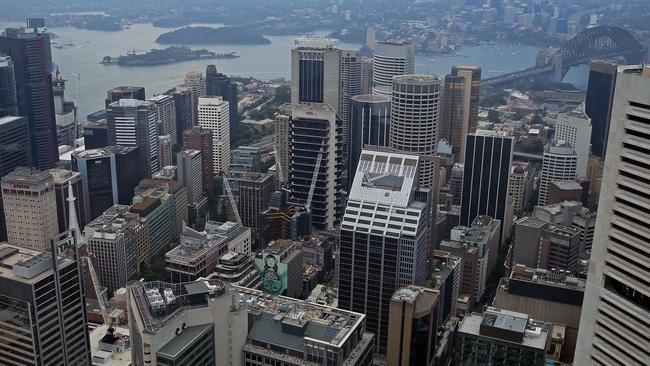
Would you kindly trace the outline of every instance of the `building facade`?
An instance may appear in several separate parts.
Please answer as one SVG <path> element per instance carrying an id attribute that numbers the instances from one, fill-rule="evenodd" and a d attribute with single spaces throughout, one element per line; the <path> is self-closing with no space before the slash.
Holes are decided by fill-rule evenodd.
<path id="1" fill-rule="evenodd" d="M 268 208 L 270 196 L 274 190 L 275 182 L 273 175 L 252 172 L 243 176 L 239 181 L 239 194 L 238 209 L 243 225 L 252 229 L 253 241 L 256 247 L 261 247 L 263 238 L 264 224 L 263 216 L 262 212 Z"/>
<path id="2" fill-rule="evenodd" d="M 646 193 L 650 187 L 647 180 L 648 168 L 646 163 L 650 156 L 646 147 L 649 142 L 647 127 L 650 122 L 650 69 L 646 66 L 630 66 L 619 71 L 616 77 L 616 85 L 604 173 L 587 281 L 576 350 L 576 364 L 645 364 L 650 358 L 650 351 L 647 340 L 643 335 L 650 333 L 647 280 L 650 276 L 647 244 L 650 240 L 650 231 L 647 218 L 647 208 L 650 203 Z"/>
<path id="3" fill-rule="evenodd" d="M 173 96 L 161 94 L 162 95 L 157 95 L 148 100 L 155 105 L 158 134 L 163 135 L 170 135 L 171 139 L 172 145 L 179 143 L 178 139 L 176 113 L 175 100 Z"/>
<path id="4" fill-rule="evenodd" d="M 213 173 L 220 175 L 228 172 L 230 161 L 230 136 L 229 113 L 229 103 L 220 97 L 201 97 L 198 101 L 198 125 L 202 128 L 211 130 L 212 134 L 212 149 Z"/>
<path id="5" fill-rule="evenodd" d="M 393 84 L 393 76 L 408 75 L 415 73 L 415 45 L 408 42 L 397 42 L 381 41 L 375 43 L 375 51 L 372 58 L 372 94 L 379 94 L 390 95 Z"/>
<path id="6" fill-rule="evenodd" d="M 16 86 L 14 66 L 13 62 L 9 56 L 3 55 L 0 58 L 0 117 L 9 116 L 18 116 L 18 107 Z"/>
<path id="7" fill-rule="evenodd" d="M 341 50 L 335 48 L 335 41 L 323 38 L 302 38 L 295 41 L 295 47 L 291 51 L 291 102 L 294 106 L 300 103 L 323 103 L 329 105 L 338 115 L 340 112 L 341 65 Z"/>
<path id="8" fill-rule="evenodd" d="M 212 132 L 211 130 L 199 127 L 195 127 L 183 132 L 183 149 L 188 150 L 197 150 L 201 152 L 202 162 L 202 180 L 204 193 L 209 196 L 214 194 L 214 180 L 213 147 Z"/>
<path id="9" fill-rule="evenodd" d="M 587 176 L 587 169 L 591 147 L 590 137 L 592 136 L 592 128 L 591 121 L 584 112 L 578 110 L 571 112 L 558 115 L 555 127 L 555 139 L 564 141 L 573 147 L 576 153 L 577 160 L 576 173 L 576 177 L 583 178 Z"/>
<path id="10" fill-rule="evenodd" d="M 428 266 L 430 227 L 430 190 L 418 188 L 418 155 L 412 155 L 364 150 L 354 179 L 340 231 L 340 251 L 338 268 L 339 308 L 366 313 L 368 330 L 374 333 L 377 340 L 375 352 L 381 354 L 387 353 L 390 299 L 398 288 L 412 284 L 424 284 L 429 272 Z"/>
<path id="11" fill-rule="evenodd" d="M 605 154 L 607 149 L 610 126 L 616 81 L 618 65 L 602 61 L 592 61 L 590 66 L 586 97 L 585 102 L 585 111 L 587 115 L 591 119 L 593 130 L 591 137 L 592 150 L 593 154 L 601 158 L 605 158 Z"/>
<path id="12" fill-rule="evenodd" d="M 232 127 L 239 119 L 238 108 L 238 98 L 237 85 L 230 80 L 227 76 L 222 73 L 217 72 L 215 65 L 208 65 L 206 69 L 206 76 L 205 80 L 206 86 L 206 96 L 221 96 L 223 100 L 227 101 L 229 104 L 229 120 Z"/>
<path id="13" fill-rule="evenodd" d="M 544 152 L 541 175 L 539 187 L 539 194 L 538 205 L 545 206 L 548 202 L 550 194 L 550 183 L 554 181 L 573 181 L 576 179 L 577 167 L 577 156 L 573 147 L 566 142 L 556 140 L 548 144 Z"/>

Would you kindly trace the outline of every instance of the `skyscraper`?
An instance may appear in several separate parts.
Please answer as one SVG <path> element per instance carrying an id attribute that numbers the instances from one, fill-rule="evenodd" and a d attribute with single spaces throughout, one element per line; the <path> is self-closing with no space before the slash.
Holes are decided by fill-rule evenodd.
<path id="1" fill-rule="evenodd" d="M 171 95 L 173 96 L 174 100 L 176 115 L 176 124 L 177 142 L 180 143 L 183 141 L 183 132 L 188 129 L 191 129 L 194 125 L 193 113 L 194 109 L 193 98 L 191 90 L 186 87 L 176 87 L 174 92 Z"/>
<path id="2" fill-rule="evenodd" d="M 340 253 L 338 266 L 339 308 L 365 313 L 367 317 L 367 330 L 375 334 L 376 339 L 375 352 L 383 355 L 387 351 L 390 301 L 397 288 L 413 284 L 424 284 L 429 274 L 429 253 L 431 194 L 430 189 L 418 189 L 419 156 L 396 153 L 363 150 L 358 170 L 351 188 L 346 209 L 340 230 Z"/>
<path id="3" fill-rule="evenodd" d="M 52 177 L 54 181 L 59 233 L 63 233 L 69 229 L 71 224 L 69 221 L 70 215 L 70 207 L 68 199 L 70 186 L 71 186 L 75 198 L 74 203 L 75 211 L 72 216 L 77 222 L 78 227 L 83 228 L 87 222 L 85 215 L 85 198 L 83 194 L 83 185 L 80 173 L 64 169 L 54 168 L 47 171 Z"/>
<path id="4" fill-rule="evenodd" d="M 18 116 L 18 107 L 16 87 L 15 74 L 13 62 L 9 56 L 5 56 L 0 53 L 0 118 L 9 115 Z"/>
<path id="5" fill-rule="evenodd" d="M 179 182 L 187 188 L 188 192 L 188 204 L 198 210 L 207 203 L 204 193 L 202 179 L 202 152 L 198 150 L 182 150 L 177 155 L 178 172 Z"/>
<path id="6" fill-rule="evenodd" d="M 180 142 L 177 139 L 177 127 L 176 116 L 175 101 L 172 96 L 161 94 L 154 97 L 148 100 L 153 103 L 156 111 L 156 121 L 158 129 L 157 130 L 159 135 L 171 135 L 172 146 Z"/>
<path id="7" fill-rule="evenodd" d="M 599 157 L 604 158 L 607 148 L 610 125 L 617 73 L 617 65 L 602 61 L 593 61 L 590 66 L 589 77 L 585 102 L 585 112 L 591 119 L 593 130 L 591 137 L 592 153 Z"/>
<path id="8" fill-rule="evenodd" d="M 392 98 L 390 118 L 390 143 L 393 150 L 404 153 L 431 157 L 436 153 L 438 128 L 440 113 L 441 80 L 438 76 L 420 75 L 403 75 L 392 78 Z M 436 173 L 433 160 L 428 159 L 419 159 L 420 166 L 419 173 L 419 186 L 423 188 L 433 188 Z"/>
<path id="9" fill-rule="evenodd" d="M 229 103 L 220 97 L 200 97 L 198 103 L 198 125 L 203 128 L 211 130 L 212 134 L 213 160 L 213 174 L 227 173 L 230 163 L 230 136 L 229 113 Z"/>
<path id="10" fill-rule="evenodd" d="M 544 152 L 542 165 L 542 169 L 539 187 L 539 192 L 538 205 L 543 206 L 548 204 L 550 185 L 553 181 L 573 181 L 576 179 L 577 165 L 577 156 L 573 147 L 564 141 L 560 140 L 555 140 L 547 145 Z"/>
<path id="11" fill-rule="evenodd" d="M 239 179 L 239 194 L 238 209 L 243 225 L 252 229 L 252 238 L 256 247 L 262 248 L 263 220 L 262 212 L 268 208 L 270 196 L 274 189 L 275 181 L 273 175 L 254 172 L 249 172 Z"/>
<path id="12" fill-rule="evenodd" d="M 140 172 L 139 179 L 148 178 L 159 170 L 158 151 L 157 114 L 155 106 L 152 102 L 133 99 L 121 99 L 108 105 L 107 112 L 107 125 L 108 141 L 109 145 L 117 145 L 127 147 L 139 147 L 140 168 L 134 172 Z"/>
<path id="13" fill-rule="evenodd" d="M 278 156 L 275 156 L 276 166 L 276 171 L 278 175 L 278 180 L 281 184 L 285 184 L 287 181 L 287 176 L 289 173 L 289 148 L 291 117 L 288 115 L 278 113 L 275 117 L 275 121 L 274 142 Z"/>
<path id="14" fill-rule="evenodd" d="M 56 259 L 51 258 L 53 254 L 48 241 L 48 249 L 41 251 L 0 243 L 0 266 L 4 269 L 0 273 L 0 302 L 6 317 L 0 330 L 0 351 L 2 363 L 8 365 L 56 365 L 71 366 L 91 364 L 91 356 L 86 309 L 86 302 L 79 258 L 73 255 L 55 253 Z"/>
<path id="15" fill-rule="evenodd" d="M 390 95 L 393 84 L 393 76 L 408 75 L 415 73 L 415 45 L 409 42 L 399 42 L 381 41 L 376 43 L 376 48 L 373 55 L 372 74 L 372 94 L 379 94 Z"/>
<path id="16" fill-rule="evenodd" d="M 507 217 L 509 197 L 509 182 L 511 169 L 513 149 L 513 138 L 501 136 L 492 131 L 479 130 L 474 133 L 467 135 L 460 217 L 459 225 L 469 227 L 477 216 L 484 215 L 501 221 L 501 238 L 503 237 L 504 227 L 511 220 Z"/>
<path id="17" fill-rule="evenodd" d="M 391 100 L 388 96 L 368 94 L 370 95 L 359 95 L 351 98 L 348 159 L 347 163 L 348 175 L 348 186 L 349 188 L 352 184 L 362 150 L 365 146 L 390 147 L 390 142 L 389 138 L 390 130 L 390 110 Z"/>
<path id="18" fill-rule="evenodd" d="M 583 111 L 577 110 L 567 113 L 559 114 L 555 126 L 555 139 L 564 141 L 573 147 L 577 156 L 576 177 L 583 178 L 587 176 L 587 168 L 589 160 L 590 150 L 590 141 L 592 134 L 592 128 L 591 121 Z"/>
<path id="19" fill-rule="evenodd" d="M 199 98 L 206 96 L 206 82 L 204 77 L 202 73 L 198 71 L 189 71 L 186 75 L 183 85 L 190 89 L 192 94 L 193 102 L 193 123 L 196 124 L 198 115 L 197 116 L 198 108 Z"/>
<path id="20" fill-rule="evenodd" d="M 0 178 L 8 174 L 16 168 L 20 166 L 31 166 L 32 162 L 31 157 L 31 150 L 29 128 L 27 119 L 24 117 L 10 116 L 0 117 Z M 6 240 L 6 224 L 2 202 L 1 191 L 0 192 L 0 241 Z"/>
<path id="21" fill-rule="evenodd" d="M 107 97 L 105 101 L 105 106 L 107 110 L 111 103 L 117 102 L 121 99 L 134 99 L 144 101 L 145 99 L 145 88 L 138 86 L 119 86 L 114 88 L 107 91 Z"/>
<path id="22" fill-rule="evenodd" d="M 81 174 L 83 189 L 85 217 L 88 221 L 93 220 L 116 203 L 126 205 L 131 204 L 134 193 L 133 189 L 137 186 L 140 180 L 135 172 L 140 166 L 138 162 L 138 148 L 134 147 L 111 146 L 106 148 L 88 150 L 72 153 L 73 169 Z"/>
<path id="23" fill-rule="evenodd" d="M 0 52 L 10 56 L 13 63 L 18 105 L 18 114 L 27 118 L 29 123 L 33 167 L 43 170 L 55 167 L 58 161 L 56 126 L 52 85 L 52 65 L 49 33 L 34 26 L 30 31 L 23 29 L 7 28 L 0 38 Z"/>
<path id="24" fill-rule="evenodd" d="M 238 120 L 238 98 L 237 85 L 230 80 L 225 74 L 217 72 L 215 65 L 208 65 L 206 69 L 206 76 L 205 80 L 206 86 L 206 96 L 220 96 L 229 103 L 229 113 L 230 125 L 232 126 L 236 124 Z"/>
<path id="25" fill-rule="evenodd" d="M 323 38 L 302 38 L 295 41 L 296 47 L 291 50 L 291 102 L 293 106 L 299 103 L 326 103 L 338 114 L 340 110 L 341 66 L 341 51 L 335 48 L 335 41 Z"/>
<path id="26" fill-rule="evenodd" d="M 198 150 L 201 152 L 202 162 L 202 177 L 203 189 L 206 195 L 214 195 L 213 150 L 212 130 L 196 127 L 194 128 L 184 131 L 183 136 L 183 149 L 188 150 Z"/>
<path id="27" fill-rule="evenodd" d="M 650 231 L 647 208 L 650 207 L 648 176 L 649 172 L 647 162 L 650 157 L 647 147 L 650 142 L 648 127 L 650 123 L 650 67 L 630 66 L 621 68 L 616 77 L 616 83 L 603 180 L 588 274 L 578 335 L 574 364 L 633 365 L 647 364 L 650 357 L 647 335 L 650 331 L 650 314 L 648 284 L 650 276 L 650 258 L 648 254 Z"/>
<path id="28" fill-rule="evenodd" d="M 157 137 L 158 149 L 158 158 L 159 164 L 161 169 L 167 166 L 171 166 L 173 161 L 172 154 L 173 147 L 172 144 L 172 139 L 171 135 L 161 135 Z"/>
<path id="29" fill-rule="evenodd" d="M 50 250 L 50 240 L 56 239 L 59 235 L 54 181 L 53 177 L 47 172 L 22 167 L 13 171 L 1 179 L 2 196 L 9 244 L 37 250 L 46 251 Z"/>
<path id="30" fill-rule="evenodd" d="M 343 124 L 343 140 L 344 154 L 347 155 L 350 131 L 351 105 L 351 98 L 361 94 L 362 74 L 362 55 L 357 51 L 341 51 L 340 81 L 341 83 L 340 88 L 339 115 Z"/>
<path id="31" fill-rule="evenodd" d="M 444 91 L 440 126 L 438 139 L 446 139 L 451 146 L 456 162 L 464 162 L 466 135 L 474 131 L 477 123 L 480 85 L 481 75 L 481 68 L 474 66 L 453 66 L 451 74 L 447 75 L 445 79 Z"/>
<path id="32" fill-rule="evenodd" d="M 294 202 L 306 204 L 313 179 L 316 162 L 321 149 L 323 153 L 316 181 L 311 206 L 311 210 L 313 226 L 319 230 L 324 230 L 334 227 L 340 219 L 342 207 L 341 187 L 342 183 L 341 173 L 343 168 L 341 138 L 342 127 L 334 109 L 326 104 L 303 104 L 293 106 L 291 128 L 289 174 L 289 186 L 291 190 L 291 197 Z"/>

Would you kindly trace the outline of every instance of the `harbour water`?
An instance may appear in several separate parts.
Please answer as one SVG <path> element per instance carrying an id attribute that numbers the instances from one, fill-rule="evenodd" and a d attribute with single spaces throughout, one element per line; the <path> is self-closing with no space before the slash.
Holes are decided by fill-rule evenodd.
<path id="1" fill-rule="evenodd" d="M 120 67 L 116 65 L 103 65 L 99 63 L 104 56 L 119 56 L 133 50 L 140 51 L 167 47 L 154 42 L 157 37 L 170 29 L 154 27 L 150 24 L 135 24 L 122 31 L 112 32 L 84 30 L 71 27 L 49 28 L 56 36 L 52 50 L 54 63 L 58 65 L 63 76 L 70 79 L 67 89 L 67 98 L 72 99 L 77 84 L 71 74 L 81 74 L 78 87 L 80 115 L 84 116 L 103 107 L 106 90 L 119 85 L 145 85 L 147 96 L 161 93 L 181 83 L 186 72 L 192 70 L 204 71 L 207 64 L 213 62 L 219 71 L 230 75 L 249 76 L 264 80 L 283 78 L 290 79 L 290 51 L 296 36 L 267 36 L 272 42 L 266 45 L 191 45 L 192 49 L 204 48 L 217 53 L 235 52 L 241 57 L 233 59 L 190 61 L 166 65 L 139 67 Z M 477 65 L 483 67 L 483 78 L 510 72 L 532 66 L 539 48 L 517 45 L 495 44 L 462 48 L 454 55 L 416 55 L 416 72 L 421 73 L 445 75 L 456 64 Z M 359 49 L 362 45 L 340 42 L 339 47 L 345 49 Z M 0 29 L 10 26 L 21 26 L 23 23 L 0 23 Z"/>

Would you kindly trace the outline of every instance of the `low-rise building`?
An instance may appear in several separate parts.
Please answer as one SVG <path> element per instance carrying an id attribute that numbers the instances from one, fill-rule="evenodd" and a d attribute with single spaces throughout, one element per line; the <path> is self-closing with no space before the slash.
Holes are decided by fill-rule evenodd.
<path id="1" fill-rule="evenodd" d="M 535 323 L 527 314 L 504 310 L 489 306 L 483 314 L 474 313 L 466 315 L 459 327 L 456 349 L 456 359 L 459 364 L 477 365 L 484 364 L 498 364 L 518 366 L 545 366 L 546 350 L 550 340 L 550 332 L 547 325 Z"/>
<path id="2" fill-rule="evenodd" d="M 207 277 L 217 279 L 230 284 L 255 289 L 259 287 L 260 282 L 260 277 L 256 270 L 255 270 L 253 258 L 245 254 L 229 251 L 220 257 L 217 265 L 214 267 L 214 272 Z"/>
<path id="3" fill-rule="evenodd" d="M 227 244 L 228 238 L 222 235 L 205 232 L 200 232 L 185 226 L 180 237 L 180 244 L 168 251 L 165 255 L 165 267 L 171 281 L 175 283 L 179 283 L 197 280 L 199 278 L 206 277 L 212 273 L 219 259 L 219 257 L 227 252 Z"/>
<path id="4" fill-rule="evenodd" d="M 303 263 L 302 252 L 300 249 L 299 243 L 291 240 L 277 240 L 272 242 L 255 257 L 255 266 L 261 280 L 261 285 L 260 289 L 269 294 L 282 294 L 289 297 L 300 298 L 303 292 Z"/>

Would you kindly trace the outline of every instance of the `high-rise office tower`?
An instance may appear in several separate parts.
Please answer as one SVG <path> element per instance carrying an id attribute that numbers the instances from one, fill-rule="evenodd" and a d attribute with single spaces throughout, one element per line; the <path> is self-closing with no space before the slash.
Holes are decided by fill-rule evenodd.
<path id="1" fill-rule="evenodd" d="M 190 206 L 197 207 L 202 204 L 204 204 L 205 198 L 202 180 L 203 173 L 202 168 L 202 152 L 198 150 L 182 150 L 177 155 L 177 171 L 179 182 L 187 188 L 188 192 L 188 203 Z"/>
<path id="2" fill-rule="evenodd" d="M 322 38 L 302 38 L 295 41 L 295 47 L 291 52 L 291 102 L 293 106 L 299 103 L 327 103 L 338 115 L 340 112 L 341 63 L 341 50 L 335 48 L 336 44 L 334 40 Z"/>
<path id="3" fill-rule="evenodd" d="M 182 87 L 176 87 L 173 93 L 171 94 L 174 100 L 176 115 L 176 124 L 177 142 L 180 143 L 183 141 L 183 131 L 190 129 L 194 126 L 193 113 L 194 108 L 192 92 L 189 88 L 180 86 Z"/>
<path id="4" fill-rule="evenodd" d="M 202 128 L 208 129 L 212 131 L 213 159 L 213 174 L 227 173 L 230 162 L 230 136 L 229 113 L 229 103 L 220 97 L 200 97 L 198 103 L 198 125 Z"/>
<path id="5" fill-rule="evenodd" d="M 138 162 L 138 148 L 134 147 L 111 146 L 106 148 L 81 151 L 72 154 L 73 169 L 81 174 L 83 189 L 85 217 L 88 221 L 93 220 L 116 203 L 126 205 L 131 204 L 134 193 L 133 189 L 137 186 L 140 180 L 134 172 L 141 168 Z"/>
<path id="6" fill-rule="evenodd" d="M 28 122 L 25 117 L 10 116 L 0 117 L 0 178 L 8 174 L 16 168 L 22 166 L 31 166 L 31 148 Z M 4 241 L 7 239 L 6 234 L 6 225 L 1 194 L 0 190 L 0 241 Z"/>
<path id="7" fill-rule="evenodd" d="M 83 185 L 80 173 L 64 169 L 54 168 L 47 171 L 52 177 L 54 181 L 59 233 L 63 233 L 71 227 L 69 223 L 70 211 L 68 198 L 70 185 L 73 191 L 75 212 L 72 214 L 77 223 L 78 227 L 83 228 L 87 222 L 85 215 L 85 198 L 83 194 Z"/>
<path id="8" fill-rule="evenodd" d="M 32 162 L 34 167 L 42 170 L 55 167 L 58 161 L 56 126 L 52 85 L 52 65 L 49 33 L 38 28 L 39 24 L 34 23 L 32 29 L 28 30 L 22 29 L 8 28 L 0 36 L 0 52 L 11 57 L 13 63 L 18 105 L 18 114 L 27 118 L 29 125 L 32 153 Z"/>
<path id="9" fill-rule="evenodd" d="M 108 141 L 109 145 L 116 145 L 128 147 L 138 147 L 140 164 L 139 169 L 133 172 L 140 172 L 139 179 L 148 178 L 159 170 L 158 151 L 157 114 L 155 106 L 152 102 L 133 99 L 121 99 L 108 105 L 107 112 L 107 125 Z"/>
<path id="10" fill-rule="evenodd" d="M 171 135 L 162 135 L 157 137 L 158 147 L 158 158 L 159 164 L 161 169 L 167 166 L 172 165 L 173 158 L 172 157 L 172 150 L 173 148 L 172 143 L 172 139 Z"/>
<path id="11" fill-rule="evenodd" d="M 446 139 L 451 146 L 456 162 L 463 162 L 465 150 L 466 135 L 474 131 L 477 123 L 480 85 L 481 75 L 481 68 L 474 66 L 453 66 L 451 74 L 447 75 L 445 79 L 444 91 L 440 126 L 438 139 Z"/>
<path id="12" fill-rule="evenodd" d="M 584 112 L 578 110 L 567 113 L 559 114 L 555 126 L 555 139 L 564 141 L 573 147 L 577 156 L 576 177 L 583 178 L 587 176 L 587 169 L 590 152 L 590 141 L 592 133 L 592 128 L 591 121 Z"/>
<path id="13" fill-rule="evenodd" d="M 344 154 L 347 155 L 348 147 L 348 142 L 350 133 L 351 103 L 351 98 L 361 94 L 362 75 L 362 55 L 357 51 L 341 51 L 340 81 L 341 83 L 340 88 L 339 115 L 343 124 L 343 140 Z"/>
<path id="14" fill-rule="evenodd" d="M 198 127 L 193 128 L 183 132 L 183 149 L 190 150 L 197 150 L 201 152 L 202 162 L 202 177 L 203 189 L 206 195 L 214 195 L 213 148 L 212 131 L 206 128 Z"/>
<path id="15" fill-rule="evenodd" d="M 341 137 L 342 127 L 334 109 L 327 104 L 293 105 L 290 140 L 289 185 L 291 189 L 291 197 L 294 202 L 306 204 L 313 180 L 315 165 L 321 150 L 323 153 L 316 181 L 311 206 L 312 222 L 315 229 L 324 230 L 334 227 L 340 219 L 342 204 L 341 190 L 342 180 L 341 176 L 343 167 Z"/>
<path id="16" fill-rule="evenodd" d="M 507 217 L 508 213 L 509 192 L 509 182 L 511 169 L 513 149 L 513 138 L 501 136 L 492 131 L 479 130 L 467 136 L 463 181 L 463 187 L 461 200 L 460 225 L 469 227 L 477 216 L 484 215 L 501 221 L 501 239 L 504 232 L 503 228 L 511 219 Z"/>
<path id="17" fill-rule="evenodd" d="M 393 86 L 393 76 L 408 75 L 415 73 L 415 45 L 409 42 L 399 42 L 381 41 L 376 43 L 376 48 L 373 55 L 372 70 L 372 94 L 378 94 L 391 95 L 391 90 Z"/>
<path id="18" fill-rule="evenodd" d="M 593 131 L 591 137 L 592 153 L 599 157 L 604 158 L 607 149 L 609 132 L 617 73 L 617 65 L 602 61 L 593 61 L 590 66 L 589 77 L 585 102 L 585 111 L 587 115 L 591 119 Z"/>
<path id="19" fill-rule="evenodd" d="M 110 208 L 100 216 L 84 227 L 84 235 L 86 239 L 89 251 L 97 258 L 97 275 L 102 286 L 106 286 L 109 296 L 116 290 L 127 285 L 127 281 L 138 275 L 138 235 L 134 230 L 141 229 L 138 215 L 129 212 L 128 206 L 116 205 Z"/>
<path id="20" fill-rule="evenodd" d="M 577 165 L 577 156 L 573 147 L 564 141 L 560 140 L 555 140 L 548 144 L 544 151 L 539 189 L 538 205 L 543 206 L 548 204 L 550 185 L 553 181 L 573 181 L 576 179 Z"/>
<path id="21" fill-rule="evenodd" d="M 9 56 L 5 56 L 0 51 L 0 118 L 9 115 L 18 116 L 18 105 L 17 98 L 15 74 L 13 62 Z"/>
<path id="22" fill-rule="evenodd" d="M 429 254 L 431 190 L 418 188 L 419 156 L 413 155 L 363 150 L 355 178 L 349 194 L 347 206 L 340 229 L 340 251 L 338 267 L 339 307 L 366 314 L 368 331 L 374 333 L 376 338 L 375 353 L 385 354 L 387 350 L 390 300 L 398 288 L 413 284 L 424 284 L 429 274 Z"/>
<path id="23" fill-rule="evenodd" d="M 438 127 L 440 115 L 441 80 L 438 76 L 422 75 L 402 75 L 392 78 L 392 97 L 390 119 L 390 144 L 392 149 L 398 152 L 432 157 L 436 152 Z M 433 160 L 427 159 L 419 159 L 420 166 L 419 173 L 419 186 L 423 188 L 433 188 L 436 172 Z"/>
<path id="24" fill-rule="evenodd" d="M 177 127 L 176 116 L 175 101 L 172 96 L 161 94 L 149 99 L 150 102 L 154 103 L 156 114 L 156 119 L 158 130 L 158 134 L 163 135 L 170 135 L 172 140 L 173 145 L 180 143 L 177 139 Z"/>
<path id="25" fill-rule="evenodd" d="M 0 244 L 0 265 L 3 269 L 0 275 L 0 301 L 5 319 L 0 330 L 0 336 L 3 340 L 0 344 L 0 359 L 4 365 L 54 365 L 71 366 L 91 364 L 91 349 L 88 334 L 88 324 L 86 310 L 86 302 L 81 270 L 78 257 L 65 253 L 56 255 L 55 261 L 48 242 L 48 249 L 41 251 L 33 250 L 7 244 Z"/>
<path id="26" fill-rule="evenodd" d="M 350 120 L 347 169 L 348 169 L 348 186 L 349 188 L 352 184 L 362 150 L 365 146 L 390 147 L 390 142 L 389 138 L 390 130 L 390 110 L 391 100 L 389 96 L 367 94 L 352 97 L 351 102 Z"/>
<path id="27" fill-rule="evenodd" d="M 108 146 L 107 124 L 105 120 L 97 122 L 88 122 L 83 125 L 83 133 L 85 149 L 90 149 L 103 148 Z"/>
<path id="28" fill-rule="evenodd" d="M 229 117 L 231 126 L 235 125 L 239 119 L 238 116 L 238 96 L 237 85 L 230 80 L 225 74 L 217 72 L 216 65 L 208 65 L 206 69 L 206 76 L 205 80 L 206 86 L 206 96 L 220 96 L 229 103 Z"/>
<path id="29" fill-rule="evenodd" d="M 252 229 L 252 238 L 257 248 L 262 246 L 263 222 L 262 212 L 268 208 L 270 196 L 274 189 L 275 183 L 273 175 L 254 172 L 249 172 L 239 179 L 239 194 L 238 209 L 243 225 Z"/>
<path id="30" fill-rule="evenodd" d="M 145 99 L 145 88 L 138 86 L 119 86 L 114 88 L 107 91 L 107 97 L 105 100 L 105 106 L 107 110 L 111 103 L 117 102 L 121 99 L 134 99 L 144 101 Z"/>
<path id="31" fill-rule="evenodd" d="M 189 88 L 192 94 L 193 98 L 193 123 L 196 124 L 197 123 L 199 98 L 206 96 L 206 84 L 205 79 L 202 73 L 198 71 L 189 71 L 186 75 L 183 85 Z"/>
<path id="32" fill-rule="evenodd" d="M 511 172 L 509 187 L 509 193 L 512 198 L 513 210 L 514 213 L 520 213 L 522 210 L 526 209 L 529 204 L 530 199 L 534 190 L 535 178 L 534 170 L 526 163 L 514 163 Z"/>
<path id="33" fill-rule="evenodd" d="M 276 171 L 278 175 L 278 180 L 280 184 L 285 184 L 287 181 L 287 176 L 289 172 L 289 150 L 290 132 L 291 118 L 289 115 L 278 113 L 275 117 L 274 143 L 277 151 L 278 156 L 275 156 L 276 166 Z"/>
<path id="34" fill-rule="evenodd" d="M 8 240 L 10 244 L 32 249 L 46 251 L 50 250 L 50 241 L 59 236 L 54 180 L 49 173 L 29 168 L 22 167 L 13 171 L 1 179 L 2 196 L 5 216 Z"/>
<path id="35" fill-rule="evenodd" d="M 650 67 L 630 66 L 621 68 L 617 75 L 605 167 L 589 268 L 578 335 L 574 364 L 629 365 L 647 364 L 650 359 L 650 350 L 647 336 L 650 332 L 650 315 L 648 281 L 650 277 L 650 257 L 648 253 L 650 234 L 647 209 L 650 205 L 647 193 L 650 186 L 647 178 L 650 173 L 647 162 L 650 157 L 647 147 L 650 142 L 648 127 L 650 123 Z"/>
<path id="36" fill-rule="evenodd" d="M 371 94 L 373 93 L 372 89 L 373 59 L 369 57 L 362 57 L 362 77 L 361 90 L 361 94 Z"/>

